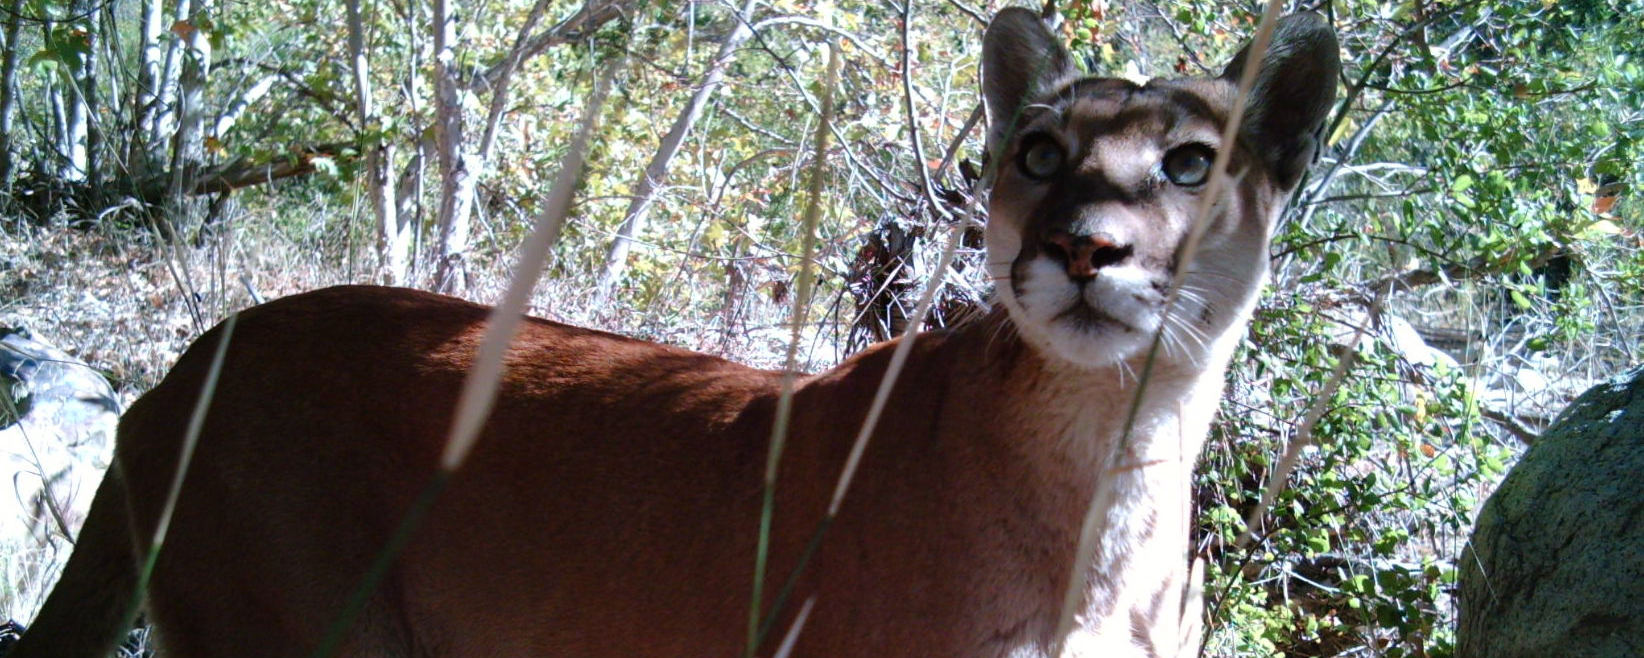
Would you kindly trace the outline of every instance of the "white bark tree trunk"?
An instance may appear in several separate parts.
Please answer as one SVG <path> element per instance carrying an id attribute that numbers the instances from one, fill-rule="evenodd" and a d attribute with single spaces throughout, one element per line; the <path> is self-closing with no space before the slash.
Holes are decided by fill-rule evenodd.
<path id="1" fill-rule="evenodd" d="M 433 288 L 440 292 L 453 292 L 464 273 L 462 261 L 470 238 L 470 216 L 476 190 L 480 164 L 467 143 L 462 102 L 463 93 L 456 60 L 457 16 L 456 0 L 434 0 L 435 99 L 437 147 L 441 178 L 441 192 L 438 218 Z"/>
<path id="2" fill-rule="evenodd" d="M 136 86 L 134 95 L 133 124 L 136 133 L 131 139 L 126 161 L 136 179 L 141 180 L 159 160 L 163 151 L 163 144 L 155 137 L 160 134 L 155 122 L 162 99 L 161 95 L 163 62 L 160 40 L 162 32 L 163 0 L 140 0 L 140 51 Z"/>
<path id="3" fill-rule="evenodd" d="M 211 123 L 209 135 L 221 139 L 229 132 L 250 107 L 268 95 L 280 78 L 275 75 L 269 75 L 257 80 L 237 93 L 232 100 L 225 103 L 222 109 Z"/>
<path id="4" fill-rule="evenodd" d="M 171 197 L 180 205 L 193 186 L 193 178 L 202 162 L 205 113 L 205 85 L 209 76 L 212 56 L 210 44 L 203 31 L 197 28 L 201 18 L 210 8 L 209 0 L 179 0 L 179 15 L 185 5 L 190 11 L 176 23 L 182 33 L 179 40 L 185 47 L 178 54 L 178 74 L 174 110 L 171 114 L 176 129 L 171 138 Z M 180 219 L 180 215 L 173 215 L 172 220 Z"/>
<path id="5" fill-rule="evenodd" d="M 394 178 L 389 171 L 394 159 L 392 145 L 386 140 L 374 137 L 364 145 L 365 151 L 365 174 L 370 202 L 374 212 L 379 260 L 388 283 L 406 283 L 410 275 L 411 240 L 408 228 L 398 215 Z M 364 46 L 364 31 L 360 0 L 347 0 L 348 35 L 356 109 L 362 129 L 374 133 L 380 131 L 381 123 L 374 106 L 369 75 L 369 65 Z"/>
<path id="6" fill-rule="evenodd" d="M 195 12 L 193 0 L 175 0 L 169 29 L 180 38 L 168 40 L 153 91 L 155 98 L 149 123 L 150 132 L 148 140 L 159 154 L 165 152 L 165 143 L 176 134 L 181 101 L 179 92 L 181 72 L 189 49 L 187 34 L 198 33 L 189 31 Z M 165 21 L 162 11 L 161 24 Z"/>
<path id="7" fill-rule="evenodd" d="M 60 74 L 47 78 L 48 98 L 52 120 L 51 134 L 52 175 L 62 181 L 79 181 L 84 179 L 86 163 L 86 127 L 87 115 L 84 99 L 77 86 L 82 74 L 72 61 L 61 58 L 58 62 Z M 42 38 L 48 45 L 61 33 L 57 21 L 45 20 L 40 22 Z M 77 8 L 72 5 L 68 8 L 72 11 Z"/>
<path id="8" fill-rule="evenodd" d="M 548 0 L 536 0 L 520 30 L 513 46 L 501 65 L 494 84 L 485 122 L 479 150 L 479 159 L 482 165 L 488 164 L 494 147 L 498 129 L 510 95 L 511 77 L 525 58 L 525 47 L 532 31 L 540 20 L 548 4 Z"/>
<path id="9" fill-rule="evenodd" d="M 4 50 L 0 57 L 0 184 L 9 188 L 13 179 L 14 167 L 11 151 L 10 137 L 13 133 L 15 108 L 18 90 L 16 79 L 18 56 L 18 39 L 20 35 L 21 16 L 24 5 L 23 0 L 11 0 L 8 4 L 8 11 L 4 19 Z"/>
<path id="10" fill-rule="evenodd" d="M 427 262 L 419 257 L 425 252 L 423 228 L 427 225 L 424 202 L 427 197 L 427 179 L 428 161 L 434 158 L 435 140 L 429 135 L 421 118 L 425 116 L 425 110 L 420 101 L 426 82 L 423 55 L 427 36 L 424 28 L 428 23 L 423 16 L 423 3 L 411 3 L 406 7 L 404 28 L 409 45 L 401 90 L 402 98 L 408 109 L 407 115 L 413 119 L 407 134 L 419 136 L 409 148 L 408 156 L 395 185 L 395 214 L 398 222 L 404 229 L 398 237 L 406 244 L 406 280 L 408 286 Z"/>

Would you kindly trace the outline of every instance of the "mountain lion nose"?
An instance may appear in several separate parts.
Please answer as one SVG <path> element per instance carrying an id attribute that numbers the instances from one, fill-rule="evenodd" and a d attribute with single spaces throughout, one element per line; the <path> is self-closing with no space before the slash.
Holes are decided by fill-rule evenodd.
<path id="1" fill-rule="evenodd" d="M 1115 244 L 1110 235 L 1100 233 L 1093 235 L 1075 235 L 1059 230 L 1052 230 L 1043 238 L 1042 251 L 1064 265 L 1069 277 L 1076 282 L 1084 282 L 1094 279 L 1099 269 L 1120 263 L 1130 257 L 1133 252 L 1132 246 Z"/>

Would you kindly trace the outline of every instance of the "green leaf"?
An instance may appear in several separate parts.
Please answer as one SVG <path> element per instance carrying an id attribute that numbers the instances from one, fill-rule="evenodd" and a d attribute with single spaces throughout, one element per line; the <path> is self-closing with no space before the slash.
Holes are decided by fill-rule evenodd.
<path id="1" fill-rule="evenodd" d="M 55 71 L 59 63 L 53 51 L 42 49 L 28 58 L 27 64 L 43 76 Z"/>
<path id="2" fill-rule="evenodd" d="M 334 178 L 337 177 L 339 172 L 337 164 L 333 158 L 324 156 L 318 156 L 311 159 L 311 163 L 314 167 L 315 171 L 325 176 Z"/>
<path id="3" fill-rule="evenodd" d="M 1325 531 L 1321 530 L 1311 535 L 1307 540 L 1307 546 L 1309 550 L 1315 553 L 1324 553 L 1329 551 L 1331 547 L 1331 543 L 1328 535 Z"/>

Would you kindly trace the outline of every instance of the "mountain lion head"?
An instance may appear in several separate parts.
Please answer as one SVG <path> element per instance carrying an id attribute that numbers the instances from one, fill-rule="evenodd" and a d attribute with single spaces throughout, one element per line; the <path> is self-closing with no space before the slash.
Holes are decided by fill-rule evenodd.
<path id="1" fill-rule="evenodd" d="M 1145 354 L 1156 333 L 1163 331 L 1162 357 L 1198 362 L 1248 315 L 1267 270 L 1267 244 L 1271 225 L 1314 157 L 1323 123 L 1332 105 L 1339 69 L 1336 40 L 1324 19 L 1309 13 L 1282 18 L 1256 75 L 1235 140 L 1224 143 L 1222 135 L 1231 114 L 1248 49 L 1237 54 L 1220 77 L 1136 82 L 1078 75 L 1067 52 L 1032 11 L 1014 8 L 1002 11 L 986 30 L 983 58 L 983 92 L 990 120 L 989 153 L 997 162 L 986 236 L 989 274 L 997 284 L 997 296 L 1026 342 L 1045 356 L 1089 367 L 1110 365 Z M 1207 201 L 1215 202 L 1195 257 L 1187 258 L 1182 248 L 1199 210 Z M 1228 149 L 1227 182 L 1215 199 L 1206 199 L 1214 159 Z M 1166 305 L 1172 279 L 1185 268 L 1178 300 Z"/>

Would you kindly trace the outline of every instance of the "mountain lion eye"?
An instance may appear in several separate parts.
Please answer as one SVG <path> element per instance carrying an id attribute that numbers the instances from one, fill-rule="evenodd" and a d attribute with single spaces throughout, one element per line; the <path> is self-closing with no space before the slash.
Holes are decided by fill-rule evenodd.
<path id="1" fill-rule="evenodd" d="M 1201 144 L 1188 144 L 1172 150 L 1165 155 L 1162 164 L 1162 172 L 1173 184 L 1190 187 L 1203 184 L 1208 178 L 1211 170 L 1214 154 L 1209 148 Z"/>
<path id="2" fill-rule="evenodd" d="M 1033 179 L 1044 180 L 1054 175 L 1061 170 L 1065 159 L 1065 153 L 1059 144 L 1048 136 L 1039 135 L 1027 139 L 1021 153 L 1018 164 L 1023 173 Z"/>

